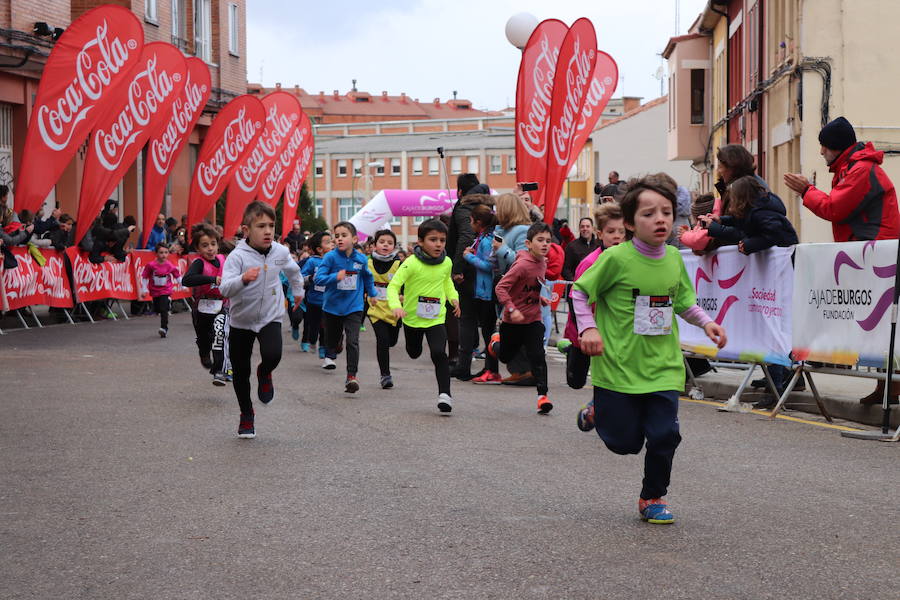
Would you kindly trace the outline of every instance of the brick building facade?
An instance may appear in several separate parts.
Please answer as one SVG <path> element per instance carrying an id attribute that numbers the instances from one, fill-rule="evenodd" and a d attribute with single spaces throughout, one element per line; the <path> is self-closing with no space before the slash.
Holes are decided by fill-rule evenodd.
<path id="1" fill-rule="evenodd" d="M 14 207 L 15 184 L 14 177 L 23 152 L 31 108 L 45 62 L 54 45 L 54 35 L 36 36 L 35 24 L 40 22 L 64 30 L 72 21 L 88 10 L 104 4 L 116 4 L 132 10 L 143 23 L 145 42 L 162 41 L 175 45 L 187 56 L 197 56 L 205 60 L 211 72 L 212 95 L 185 151 L 181 154 L 171 175 L 164 203 L 164 213 L 178 217 L 187 212 L 187 202 L 193 166 L 199 146 L 215 112 L 232 98 L 246 92 L 246 0 L 0 0 L 0 182 L 11 186 Z M 65 212 L 76 214 L 86 147 L 84 145 L 75 156 L 46 202 L 47 207 L 58 206 Z M 133 215 L 141 222 L 143 152 L 112 195 L 122 203 L 121 215 Z"/>

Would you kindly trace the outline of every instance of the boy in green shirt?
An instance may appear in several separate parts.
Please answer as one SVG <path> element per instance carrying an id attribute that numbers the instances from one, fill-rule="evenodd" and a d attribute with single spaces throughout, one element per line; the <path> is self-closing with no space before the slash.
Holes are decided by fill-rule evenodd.
<path id="1" fill-rule="evenodd" d="M 675 450 L 681 441 L 677 415 L 678 401 L 685 379 L 675 313 L 691 324 L 703 328 L 709 338 L 721 349 L 727 342 L 725 330 L 697 306 L 694 288 L 688 276 L 678 249 L 665 245 L 672 228 L 676 202 L 676 190 L 661 173 L 632 181 L 621 205 L 625 226 L 633 235 L 632 240 L 606 250 L 574 284 L 572 298 L 582 352 L 591 356 L 594 414 L 584 420 L 593 422 L 599 435 L 609 449 L 618 454 L 638 454 L 646 442 L 644 478 L 638 505 L 641 518 L 651 523 L 673 523 L 674 518 L 664 499 L 669 483 Z M 592 314 L 591 305 L 596 303 L 596 314 Z"/>
<path id="2" fill-rule="evenodd" d="M 413 256 L 408 257 L 399 268 L 387 287 L 388 306 L 397 318 L 402 318 L 407 353 L 412 358 L 419 358 L 423 349 L 423 336 L 427 340 L 439 387 L 438 408 L 443 414 L 452 411 L 452 399 L 450 393 L 450 373 L 449 360 L 446 352 L 447 334 L 445 323 L 447 299 L 453 306 L 453 314 L 460 317 L 459 297 L 451 278 L 452 261 L 444 251 L 448 228 L 438 219 L 430 219 L 423 222 L 418 229 L 418 243 L 415 247 Z M 399 295 L 403 287 L 404 299 L 402 303 Z"/>

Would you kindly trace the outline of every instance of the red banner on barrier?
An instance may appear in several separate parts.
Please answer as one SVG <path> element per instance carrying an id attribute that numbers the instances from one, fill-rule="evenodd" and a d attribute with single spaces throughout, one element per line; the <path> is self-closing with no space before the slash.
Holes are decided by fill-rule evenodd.
<path id="1" fill-rule="evenodd" d="M 138 62 L 143 48 L 143 31 L 141 23 L 130 10 L 118 6 L 106 5 L 88 11 L 69 25 L 54 47 L 44 67 L 33 106 L 20 167 L 16 180 L 15 199 L 17 210 L 25 209 L 35 212 L 41 205 L 96 122 L 105 116 L 110 103 L 130 78 L 130 73 Z"/>
<path id="2" fill-rule="evenodd" d="M 36 305 L 45 305 L 61 308 L 71 308 L 74 304 L 65 265 L 65 255 L 55 250 L 41 250 L 45 260 L 43 268 L 29 252 L 27 248 L 21 247 L 10 248 L 18 263 L 18 267 L 2 271 L 3 310 L 11 310 Z"/>
<path id="3" fill-rule="evenodd" d="M 136 300 L 136 289 L 134 283 L 134 271 L 131 254 L 126 254 L 126 262 L 105 262 L 98 264 L 93 264 L 89 261 L 87 252 L 80 251 L 77 247 L 71 247 L 66 250 L 72 269 L 72 288 L 77 302 L 85 302 L 110 298 L 122 300 Z"/>
<path id="4" fill-rule="evenodd" d="M 149 234 L 162 204 L 165 185 L 178 157 L 187 145 L 189 137 L 201 115 L 211 93 L 211 82 L 209 69 L 203 60 L 193 57 L 186 59 L 187 76 L 182 95 L 174 100 L 168 122 L 149 140 L 143 194 L 143 231 Z"/>
<path id="5" fill-rule="evenodd" d="M 131 252 L 138 300 L 145 301 L 151 300 L 145 281 L 141 276 L 146 265 L 156 260 L 155 251 L 145 250 Z M 179 255 L 169 254 L 168 260 L 179 269 L 180 277 L 174 282 L 173 291 L 170 297 L 173 301 L 191 297 L 191 290 L 180 283 L 182 278 L 193 261 L 200 254 Z"/>
<path id="6" fill-rule="evenodd" d="M 566 170 L 566 174 L 570 171 L 616 88 L 618 77 L 618 68 L 613 58 L 608 54 L 598 50 L 597 59 L 575 134 Z"/>
<path id="7" fill-rule="evenodd" d="M 265 109 L 257 97 L 244 94 L 230 101 L 218 114 L 207 131 L 195 168 L 191 185 L 188 208 L 188 224 L 192 225 L 200 222 L 213 206 L 230 180 L 234 167 L 252 148 L 256 140 L 262 131 L 266 115 Z M 226 237 L 230 237 L 235 232 L 225 230 Z"/>
<path id="8" fill-rule="evenodd" d="M 303 183 L 308 174 L 312 160 L 314 145 L 314 139 L 311 133 L 305 137 L 303 145 L 299 149 L 294 163 L 291 169 L 287 171 L 289 178 L 285 178 L 283 213 L 282 233 L 286 235 L 291 229 L 296 214 L 299 198 Z M 308 117 L 304 114 L 304 123 L 309 124 Z M 301 124 L 301 127 L 308 126 L 311 131 L 311 125 Z"/>
<path id="9" fill-rule="evenodd" d="M 515 120 L 516 134 L 515 143 L 517 182 L 537 182 L 540 188 L 531 194 L 535 203 L 541 206 L 546 180 L 546 172 L 549 122 L 553 95 L 553 87 L 558 55 L 568 28 L 563 22 L 555 19 L 549 19 L 540 23 L 530 37 L 523 51 L 519 69 L 516 96 L 516 111 Z"/>
<path id="10" fill-rule="evenodd" d="M 131 165 L 146 142 L 160 127 L 164 126 L 175 98 L 181 94 L 186 78 L 186 65 L 182 53 L 170 43 L 154 42 L 144 46 L 140 61 L 132 72 L 129 84 L 114 95 L 118 102 L 112 103 L 92 132 L 84 168 L 77 218 L 76 241 L 80 241 L 89 229 L 104 203 Z"/>
<path id="11" fill-rule="evenodd" d="M 577 127 L 591 81 L 597 58 L 597 39 L 592 23 L 587 18 L 580 18 L 572 25 L 567 33 L 560 50 L 553 88 L 553 100 L 550 114 L 545 191 L 543 198 L 544 221 L 552 223 L 563 184 L 568 174 L 568 167 Z"/>
<path id="12" fill-rule="evenodd" d="M 251 150 L 236 167 L 228 189 L 224 230 L 227 237 L 237 230 L 244 208 L 257 196 L 263 182 L 263 176 L 278 159 L 284 149 L 289 143 L 292 133 L 300 122 L 303 113 L 297 97 L 292 94 L 280 91 L 269 94 L 261 100 L 266 112 L 266 122 L 262 132 Z"/>

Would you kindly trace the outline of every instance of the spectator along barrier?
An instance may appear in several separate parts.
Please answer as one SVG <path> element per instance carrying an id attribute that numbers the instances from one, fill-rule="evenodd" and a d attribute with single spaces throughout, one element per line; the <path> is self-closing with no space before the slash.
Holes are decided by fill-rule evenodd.
<path id="1" fill-rule="evenodd" d="M 145 264 L 156 259 L 155 252 L 145 250 L 128 253 L 124 262 L 106 262 L 95 264 L 89 261 L 88 254 L 73 247 L 64 252 L 42 249 L 44 265 L 24 247 L 17 247 L 11 249 L 19 266 L 0 271 L 0 306 L 4 312 L 15 310 L 24 327 L 28 327 L 21 311 L 27 311 L 38 326 L 42 326 L 32 307 L 42 305 L 61 309 L 70 323 L 74 324 L 71 311 L 82 310 L 87 318 L 94 321 L 84 303 L 96 301 L 115 301 L 125 319 L 128 313 L 120 306 L 119 301 L 149 301 L 150 297 L 141 276 Z M 183 256 L 169 255 L 169 261 L 176 265 L 183 275 L 196 255 L 192 254 Z M 190 296 L 190 290 L 182 286 L 179 279 L 175 285 L 171 300 L 184 300 Z"/>

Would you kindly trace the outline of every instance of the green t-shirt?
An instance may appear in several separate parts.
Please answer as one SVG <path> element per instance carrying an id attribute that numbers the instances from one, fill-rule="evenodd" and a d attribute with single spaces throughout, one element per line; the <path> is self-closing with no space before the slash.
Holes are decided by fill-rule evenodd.
<path id="1" fill-rule="evenodd" d="M 599 258 L 574 284 L 575 288 L 588 295 L 590 304 L 596 303 L 595 321 L 604 343 L 604 355 L 591 357 L 592 385 L 627 394 L 640 394 L 660 391 L 683 390 L 685 382 L 685 374 L 675 315 L 684 312 L 696 303 L 696 295 L 679 252 L 674 246 L 666 246 L 666 256 L 657 259 L 643 256 L 630 241 L 603 251 Z M 641 302 L 649 301 L 651 305 L 664 306 L 668 296 L 672 309 L 670 333 L 662 335 L 645 335 L 634 333 L 637 297 L 644 297 Z M 663 314 L 656 309 L 655 315 Z"/>
<path id="2" fill-rule="evenodd" d="M 403 287 L 404 299 L 402 307 L 408 315 L 402 319 L 405 325 L 418 328 L 428 328 L 445 322 L 446 310 L 445 305 L 447 300 L 458 300 L 458 295 L 451 278 L 452 260 L 447 256 L 440 265 L 427 265 L 414 256 L 410 256 L 401 265 L 390 282 L 387 289 L 388 306 L 393 310 L 401 307 L 399 294 Z"/>

